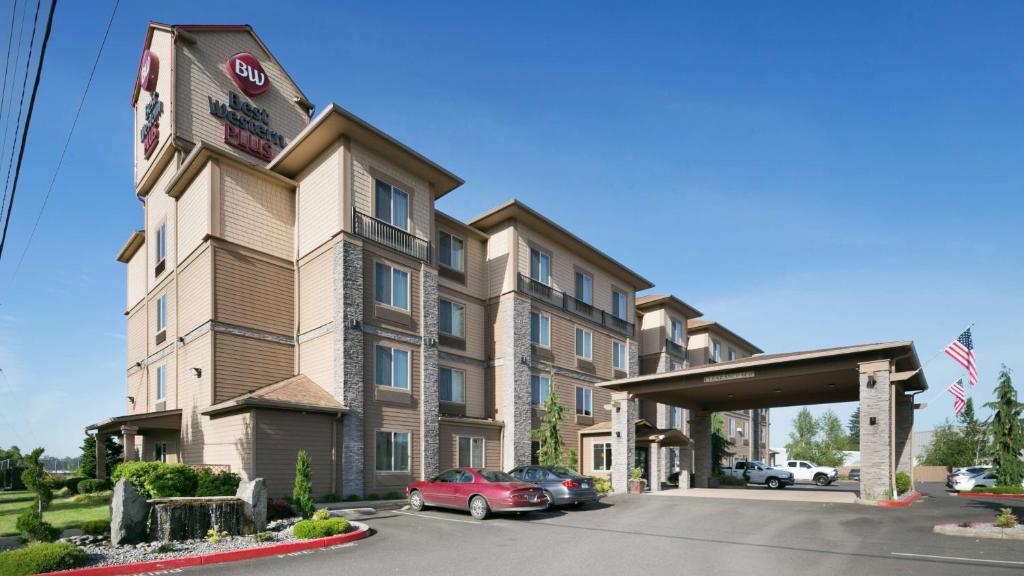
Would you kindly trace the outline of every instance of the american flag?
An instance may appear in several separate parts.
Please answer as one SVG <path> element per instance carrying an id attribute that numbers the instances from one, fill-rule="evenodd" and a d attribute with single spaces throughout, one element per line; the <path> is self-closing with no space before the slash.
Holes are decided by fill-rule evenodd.
<path id="1" fill-rule="evenodd" d="M 969 384 L 972 386 L 976 385 L 978 379 L 977 374 L 974 349 L 971 328 L 967 328 L 960 336 L 946 347 L 945 353 L 962 366 L 968 371 Z"/>
<path id="2" fill-rule="evenodd" d="M 946 389 L 954 396 L 954 409 L 955 415 L 959 416 L 963 411 L 965 407 L 965 391 L 963 385 L 962 379 L 961 377 Z"/>

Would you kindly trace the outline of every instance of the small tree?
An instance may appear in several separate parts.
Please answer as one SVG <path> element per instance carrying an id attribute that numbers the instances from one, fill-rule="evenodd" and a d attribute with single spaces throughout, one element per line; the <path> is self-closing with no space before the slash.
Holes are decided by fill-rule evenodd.
<path id="1" fill-rule="evenodd" d="M 96 478 L 96 436 L 86 435 L 81 446 L 81 455 L 76 475 L 87 478 Z M 106 477 L 109 478 L 115 466 L 121 462 L 123 450 L 120 444 L 111 436 L 106 436 L 105 441 L 106 448 L 105 465 Z"/>
<path id="2" fill-rule="evenodd" d="M 1021 419 L 1024 406 L 1017 399 L 1017 393 L 1012 384 L 1011 372 L 1004 364 L 999 375 L 999 383 L 995 391 L 996 400 L 985 405 L 995 411 L 991 424 L 993 464 L 996 470 L 998 486 L 1019 486 L 1024 478 L 1024 462 L 1021 458 L 1021 453 L 1024 448 L 1024 432 L 1021 425 Z"/>
<path id="3" fill-rule="evenodd" d="M 294 506 L 296 510 L 303 518 L 307 519 L 311 517 L 314 511 L 314 504 L 311 492 L 311 473 L 310 460 L 306 451 L 302 450 L 297 454 L 295 481 L 292 497 Z"/>
<path id="4" fill-rule="evenodd" d="M 859 405 L 850 417 L 847 424 L 848 434 L 851 444 L 859 446 L 860 438 L 860 418 L 861 410 Z"/>
<path id="5" fill-rule="evenodd" d="M 559 465 L 563 463 L 562 443 L 560 432 L 560 424 L 565 418 L 565 409 L 560 403 L 555 392 L 554 375 L 552 369 L 549 379 L 550 384 L 548 397 L 544 401 L 543 406 L 546 411 L 541 427 L 531 431 L 531 436 L 539 442 L 538 461 L 540 465 Z"/>
<path id="6" fill-rule="evenodd" d="M 48 481 L 48 475 L 45 470 L 44 466 L 40 459 L 44 452 L 44 448 L 37 448 L 28 455 L 24 457 L 24 462 L 27 466 L 26 470 L 22 473 L 22 481 L 28 489 L 34 492 L 36 497 L 35 508 L 35 515 L 41 519 L 44 511 L 52 500 L 53 494 Z"/>
<path id="7" fill-rule="evenodd" d="M 732 441 L 724 435 L 724 431 L 725 421 L 723 415 L 719 413 L 713 413 L 711 417 L 712 423 L 711 448 L 711 455 L 712 475 L 717 476 L 721 474 L 721 465 L 724 460 L 734 455 L 734 452 L 730 449 L 733 445 Z"/>
<path id="8" fill-rule="evenodd" d="M 820 465 L 835 467 L 842 466 L 845 458 L 843 451 L 847 447 L 848 439 L 845 433 L 841 422 L 834 412 L 829 410 L 817 420 L 817 425 L 823 436 L 820 440 L 815 442 L 815 454 L 813 461 Z"/>
<path id="9" fill-rule="evenodd" d="M 579 470 L 577 453 L 575 449 L 570 449 L 568 453 L 567 466 L 570 470 L 578 472 Z"/>
<path id="10" fill-rule="evenodd" d="M 920 464 L 930 466 L 944 466 L 950 469 L 957 467 L 965 467 L 977 463 L 974 459 L 974 452 L 965 440 L 961 432 L 947 420 L 944 424 L 936 427 L 933 432 L 931 441 L 924 449 L 924 455 Z"/>
<path id="11" fill-rule="evenodd" d="M 799 460 L 815 460 L 816 456 L 815 444 L 819 431 L 819 425 L 805 406 L 798 414 L 793 423 L 793 429 L 790 433 L 790 442 L 785 447 L 788 458 Z"/>
<path id="12" fill-rule="evenodd" d="M 983 458 L 987 455 L 989 448 L 989 438 L 988 423 L 978 420 L 975 414 L 973 399 L 968 398 L 963 411 L 958 417 L 960 432 L 967 451 L 973 454 L 970 465 L 975 465 L 981 463 Z"/>

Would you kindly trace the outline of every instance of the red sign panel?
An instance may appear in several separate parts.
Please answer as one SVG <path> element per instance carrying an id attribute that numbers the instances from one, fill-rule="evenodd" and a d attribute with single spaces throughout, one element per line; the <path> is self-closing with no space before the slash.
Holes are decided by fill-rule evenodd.
<path id="1" fill-rule="evenodd" d="M 156 90 L 159 71 L 159 58 L 152 50 L 145 50 L 142 56 L 142 60 L 139 75 L 139 81 L 141 89 L 146 92 L 152 93 Z"/>
<path id="2" fill-rule="evenodd" d="M 243 52 L 233 56 L 227 61 L 226 66 L 229 75 L 239 89 L 249 96 L 257 96 L 267 91 L 270 86 L 269 78 L 258 60 L 251 53 Z"/>

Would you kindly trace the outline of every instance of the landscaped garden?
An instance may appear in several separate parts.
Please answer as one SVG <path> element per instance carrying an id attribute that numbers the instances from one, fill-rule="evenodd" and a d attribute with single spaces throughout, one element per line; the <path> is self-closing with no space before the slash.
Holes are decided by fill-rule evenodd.
<path id="1" fill-rule="evenodd" d="M 76 494 L 54 499 L 45 512 L 46 521 L 61 531 L 72 528 L 79 528 L 83 522 L 109 520 L 110 492 L 102 492 L 94 494 L 80 495 Z M 18 491 L 14 492 L 0 492 L 0 536 L 10 536 L 19 534 L 16 524 L 18 516 L 35 501 L 35 493 L 28 491 Z"/>

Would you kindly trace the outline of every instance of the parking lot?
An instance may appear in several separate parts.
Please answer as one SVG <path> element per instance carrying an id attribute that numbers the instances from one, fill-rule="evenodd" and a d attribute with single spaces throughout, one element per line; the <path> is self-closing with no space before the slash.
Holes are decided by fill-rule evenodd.
<path id="1" fill-rule="evenodd" d="M 694 498 L 712 498 L 742 500 L 847 504 L 856 503 L 859 493 L 859 482 L 849 481 L 840 481 L 828 486 L 818 486 L 811 484 L 798 484 L 781 489 L 771 489 L 758 485 L 749 485 L 745 487 L 720 488 L 716 489 L 699 489 L 693 488 L 685 490 L 671 489 L 651 494 L 655 496 Z"/>
<path id="2" fill-rule="evenodd" d="M 890 509 L 851 504 L 820 504 L 800 502 L 622 496 L 610 497 L 594 508 L 502 517 L 476 522 L 466 513 L 441 510 L 383 512 L 367 521 L 377 532 L 369 538 L 345 547 L 241 563 L 192 569 L 195 574 L 336 574 L 340 571 L 379 574 L 612 574 L 747 574 L 774 570 L 806 574 L 926 574 L 930 575 L 1019 574 L 1024 568 L 1024 547 L 1020 542 L 943 537 L 930 532 L 935 523 L 967 520 L 990 521 L 998 507 L 1011 506 L 1024 518 L 1024 502 L 952 498 L 938 485 L 925 487 L 926 497 L 907 509 Z"/>

